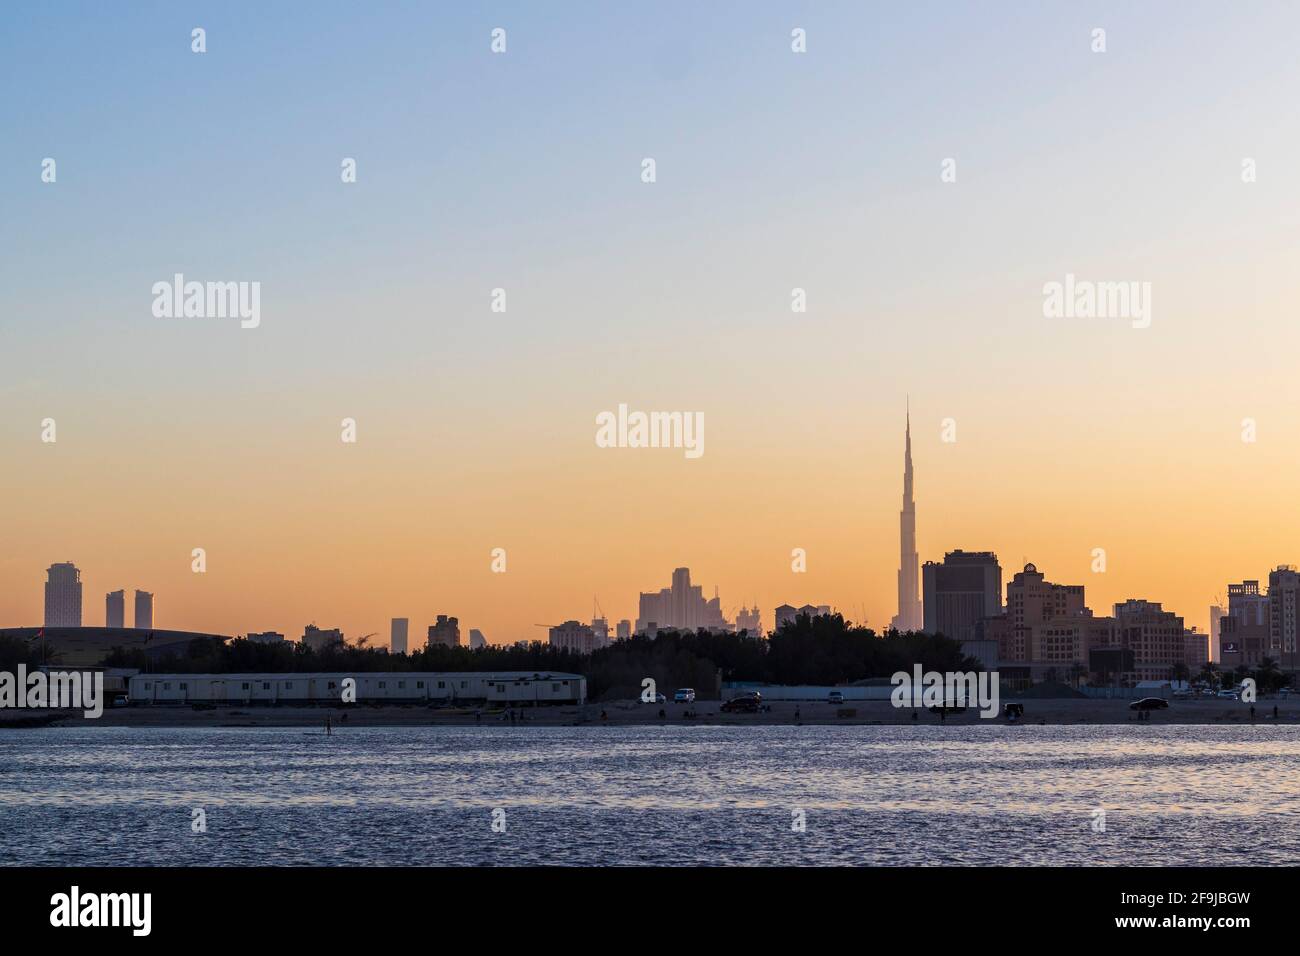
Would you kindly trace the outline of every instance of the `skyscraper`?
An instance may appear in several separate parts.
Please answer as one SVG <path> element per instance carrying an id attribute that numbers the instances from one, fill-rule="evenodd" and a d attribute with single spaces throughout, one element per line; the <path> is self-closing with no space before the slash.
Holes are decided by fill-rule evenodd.
<path id="1" fill-rule="evenodd" d="M 47 571 L 47 581 L 45 585 L 45 608 L 44 625 L 50 627 L 82 627 L 82 586 L 79 570 L 70 562 L 52 564 Z"/>
<path id="2" fill-rule="evenodd" d="M 1281 565 L 1270 572 L 1268 593 L 1270 630 L 1269 651 L 1274 660 L 1290 668 L 1294 668 L 1296 659 L 1298 633 L 1300 629 L 1300 572 L 1293 566 Z"/>
<path id="3" fill-rule="evenodd" d="M 943 563 L 927 562 L 922 569 L 924 584 L 924 632 L 932 634 L 940 634 L 961 641 L 972 640 L 978 636 L 980 620 L 1001 615 L 1001 569 L 995 554 L 991 552 L 967 552 L 958 550 L 946 553 Z"/>
<path id="4" fill-rule="evenodd" d="M 106 611 L 105 626 L 111 628 L 125 628 L 125 593 L 123 589 L 106 594 Z"/>
<path id="5" fill-rule="evenodd" d="M 135 594 L 135 611 L 134 626 L 138 629 L 153 629 L 154 608 L 153 601 L 154 595 L 150 592 L 146 592 L 136 589 Z"/>
<path id="6" fill-rule="evenodd" d="M 902 508 L 900 515 L 900 547 L 901 557 L 897 580 L 898 588 L 898 614 L 891 620 L 891 627 L 900 631 L 919 631 L 923 625 L 923 612 L 918 590 L 918 577 L 919 559 L 916 549 L 915 526 L 915 505 L 913 497 L 913 470 L 910 437 L 910 404 L 906 414 L 905 435 L 905 461 Z"/>
<path id="7" fill-rule="evenodd" d="M 636 624 L 636 633 L 650 633 L 652 624 L 657 629 L 696 630 L 700 628 L 723 630 L 727 625 L 717 594 L 711 599 L 704 599 L 701 586 L 691 584 L 690 569 L 682 567 L 674 570 L 672 576 L 672 586 L 656 592 L 641 592 L 639 598 L 639 614 Z"/>
<path id="8" fill-rule="evenodd" d="M 396 654 L 406 654 L 408 649 L 408 638 L 409 618 L 392 618 L 391 622 L 390 635 L 390 652 Z"/>
<path id="9" fill-rule="evenodd" d="M 430 647 L 436 644 L 440 644 L 449 647 L 458 647 L 461 643 L 461 639 L 458 618 L 439 614 L 435 624 L 428 627 L 426 646 Z"/>

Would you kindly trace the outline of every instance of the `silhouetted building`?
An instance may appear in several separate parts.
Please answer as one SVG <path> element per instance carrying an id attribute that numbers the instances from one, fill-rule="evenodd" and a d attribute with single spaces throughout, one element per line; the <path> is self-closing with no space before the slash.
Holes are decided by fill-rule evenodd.
<path id="1" fill-rule="evenodd" d="M 1210 659 L 1216 662 L 1221 659 L 1220 641 L 1220 620 L 1225 614 L 1224 608 L 1219 605 L 1210 605 Z"/>
<path id="2" fill-rule="evenodd" d="M 1282 565 L 1270 572 L 1268 593 L 1270 637 L 1269 647 L 1270 655 L 1275 661 L 1289 669 L 1296 667 L 1297 647 L 1298 613 L 1300 609 L 1300 574 L 1294 566 Z"/>
<path id="3" fill-rule="evenodd" d="M 1036 629 L 1057 618 L 1071 617 L 1085 612 L 1083 585 L 1063 585 L 1047 582 L 1044 575 L 1031 562 L 1009 582 L 1006 589 L 1006 613 L 1010 629 L 1010 644 L 1005 660 L 1026 661 L 1060 660 L 1061 649 L 1057 646 L 1049 656 L 1035 645 Z M 1086 648 L 1080 648 L 1067 659 L 1086 662 Z M 1062 637 L 1061 632 L 1053 637 Z"/>
<path id="4" fill-rule="evenodd" d="M 82 586 L 79 570 L 70 562 L 52 564 L 47 570 L 47 578 L 44 595 L 45 600 L 44 623 L 46 627 L 80 627 L 82 623 Z"/>
<path id="5" fill-rule="evenodd" d="M 106 656 L 116 650 L 139 652 L 152 662 L 168 657 L 185 657 L 190 645 L 195 639 L 229 641 L 230 636 L 193 632 L 80 626 L 76 627 L 48 627 L 0 628 L 0 638 L 20 639 L 28 647 L 53 663 L 73 668 L 102 666 Z"/>
<path id="6" fill-rule="evenodd" d="M 946 553 L 943 563 L 927 562 L 922 566 L 924 619 L 924 632 L 942 634 L 960 642 L 978 638 L 980 620 L 1001 614 L 1001 569 L 993 552 L 967 552 L 958 550 Z"/>
<path id="7" fill-rule="evenodd" d="M 437 615 L 437 620 L 435 624 L 428 627 L 427 638 L 427 646 L 438 644 L 453 648 L 460 646 L 461 638 L 458 622 L 458 618 L 445 615 Z"/>
<path id="8" fill-rule="evenodd" d="M 345 643 L 344 633 L 339 629 L 321 629 L 313 624 L 308 624 L 301 640 L 308 648 L 314 651 L 321 651 L 333 645 L 340 645 Z"/>
<path id="9" fill-rule="evenodd" d="M 390 652 L 395 654 L 399 653 L 406 654 L 408 650 L 408 640 L 409 618 L 392 618 L 390 628 Z"/>
<path id="10" fill-rule="evenodd" d="M 488 643 L 480 630 L 476 629 L 471 629 L 469 633 L 469 646 L 471 650 L 476 649 L 485 648 Z"/>
<path id="11" fill-rule="evenodd" d="M 246 639 L 252 643 L 265 644 L 273 644 L 285 642 L 285 636 L 278 632 L 269 631 L 267 632 L 251 632 L 246 635 Z"/>
<path id="12" fill-rule="evenodd" d="M 1174 679 L 1176 667 L 1188 665 L 1187 640 L 1183 619 L 1175 613 L 1163 610 L 1160 603 L 1136 599 L 1130 599 L 1114 606 L 1115 638 L 1118 645 L 1132 650 L 1134 655 L 1134 669 L 1130 676 L 1133 681 L 1162 680 Z"/>
<path id="13" fill-rule="evenodd" d="M 1209 635 L 1199 631 L 1194 627 L 1185 632 L 1185 661 L 1188 668 L 1189 676 L 1194 676 L 1200 672 L 1209 661 L 1209 652 L 1210 644 Z"/>
<path id="14" fill-rule="evenodd" d="M 833 609 L 828 605 L 820 605 L 816 606 L 808 604 L 797 608 L 787 604 L 783 604 L 774 610 L 775 628 L 779 629 L 784 624 L 788 622 L 793 623 L 798 616 L 805 615 L 812 617 L 831 614 Z"/>
<path id="15" fill-rule="evenodd" d="M 652 624 L 662 629 L 696 630 L 700 628 L 726 629 L 727 623 L 721 611 L 720 600 L 717 595 L 707 600 L 702 597 L 702 587 L 690 584 L 690 572 L 688 568 L 678 568 L 673 571 L 671 587 L 655 592 L 641 592 L 639 600 L 639 614 L 636 626 L 637 633 L 648 633 Z"/>
<path id="16" fill-rule="evenodd" d="M 134 624 L 136 629 L 152 629 L 154 625 L 154 595 L 150 592 L 145 592 L 137 589 L 135 593 L 134 608 Z"/>
<path id="17" fill-rule="evenodd" d="M 109 628 L 125 628 L 125 593 L 123 589 L 106 594 L 106 610 L 105 625 Z"/>
<path id="18" fill-rule="evenodd" d="M 900 567 L 897 575 L 898 595 L 898 614 L 891 620 L 891 627 L 900 631 L 917 631 L 922 629 L 924 622 L 922 603 L 918 596 L 918 556 L 916 548 L 915 509 L 910 434 L 910 406 L 905 423 L 905 462 L 902 503 L 900 515 Z"/>
<path id="19" fill-rule="evenodd" d="M 603 617 L 595 617 L 592 622 L 591 628 L 600 646 L 606 646 L 609 642 L 609 631 L 607 619 Z"/>
<path id="20" fill-rule="evenodd" d="M 626 618 L 618 622 L 616 630 L 616 635 L 617 639 L 626 639 L 632 637 L 632 622 Z"/>
<path id="21" fill-rule="evenodd" d="M 1228 585 L 1228 612 L 1219 618 L 1217 655 L 1216 660 L 1224 671 L 1231 671 L 1240 666 L 1252 668 L 1258 667 L 1264 657 L 1269 655 L 1271 632 L 1270 598 L 1261 589 L 1258 579 Z"/>
<path id="22" fill-rule="evenodd" d="M 574 620 L 549 628 L 549 643 L 552 648 L 565 649 L 582 654 L 589 654 L 607 642 L 599 642 L 593 628 Z"/>
<path id="23" fill-rule="evenodd" d="M 756 605 L 752 609 L 743 607 L 737 612 L 735 626 L 737 632 L 747 631 L 750 637 L 762 636 L 761 613 Z"/>

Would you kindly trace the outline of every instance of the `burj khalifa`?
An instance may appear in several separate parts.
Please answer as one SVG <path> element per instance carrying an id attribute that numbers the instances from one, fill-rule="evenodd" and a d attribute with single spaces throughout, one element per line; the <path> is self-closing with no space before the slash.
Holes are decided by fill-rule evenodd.
<path id="1" fill-rule="evenodd" d="M 891 627 L 899 631 L 920 631 L 923 626 L 923 613 L 918 591 L 919 560 L 917 556 L 915 530 L 916 526 L 915 505 L 913 494 L 913 470 L 910 435 L 910 403 L 906 415 L 905 438 L 905 462 L 902 507 L 900 514 L 900 565 L 897 576 L 898 592 L 898 612 L 891 622 Z"/>

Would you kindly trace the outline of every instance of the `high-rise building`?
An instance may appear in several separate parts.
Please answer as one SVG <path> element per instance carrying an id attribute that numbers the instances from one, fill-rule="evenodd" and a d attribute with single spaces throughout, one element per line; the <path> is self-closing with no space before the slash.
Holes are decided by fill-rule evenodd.
<path id="1" fill-rule="evenodd" d="M 1218 636 L 1215 659 L 1222 671 L 1230 671 L 1240 666 L 1257 667 L 1270 652 L 1270 598 L 1261 588 L 1258 579 L 1228 585 L 1228 609 L 1218 620 Z"/>
<path id="2" fill-rule="evenodd" d="M 1115 645 L 1115 620 L 1109 617 L 1095 617 L 1090 610 L 1084 608 L 1076 612 L 1055 617 L 1033 627 L 1031 641 L 1034 656 L 1033 661 L 1040 673 L 1055 669 L 1057 680 L 1065 681 L 1073 677 L 1076 665 L 1081 678 L 1090 665 L 1090 653 L 1093 649 L 1110 648 Z"/>
<path id="3" fill-rule="evenodd" d="M 549 643 L 551 647 L 559 649 L 566 649 L 582 654 L 590 654 L 607 642 L 599 642 L 591 626 L 582 624 L 574 619 L 549 629 Z"/>
<path id="4" fill-rule="evenodd" d="M 923 629 L 926 633 L 943 635 L 959 641 L 975 640 L 979 633 L 981 619 L 995 617 L 1001 613 L 1001 569 L 995 554 L 991 552 L 967 552 L 958 550 L 946 553 L 943 563 L 927 562 L 922 567 L 924 619 Z"/>
<path id="5" fill-rule="evenodd" d="M 1208 633 L 1200 632 L 1194 627 L 1185 631 L 1184 638 L 1184 654 L 1189 677 L 1195 677 L 1209 661 L 1209 654 L 1210 642 Z"/>
<path id="6" fill-rule="evenodd" d="M 111 628 L 125 628 L 125 593 L 123 589 L 106 594 L 106 607 L 105 626 Z"/>
<path id="7" fill-rule="evenodd" d="M 1300 625 L 1300 574 L 1294 566 L 1282 565 L 1270 572 L 1268 593 L 1269 611 L 1269 651 L 1274 660 L 1287 669 L 1293 669 L 1297 662 L 1297 632 Z"/>
<path id="8" fill-rule="evenodd" d="M 437 620 L 435 624 L 428 627 L 426 647 L 438 644 L 453 648 L 460 646 L 461 638 L 458 622 L 458 618 L 445 615 L 437 615 Z"/>
<path id="9" fill-rule="evenodd" d="M 1057 618 L 1074 616 L 1085 612 L 1083 585 L 1063 585 L 1047 582 L 1044 575 L 1031 563 L 1015 574 L 1006 589 L 1006 611 L 1009 629 L 1009 646 L 1003 660 L 1014 661 L 1041 661 L 1060 658 L 1061 648 L 1057 648 L 1053 655 L 1044 655 L 1041 648 L 1035 645 L 1036 628 Z M 1086 660 L 1086 650 L 1077 660 Z M 1059 628 L 1055 636 L 1062 636 Z"/>
<path id="10" fill-rule="evenodd" d="M 1160 603 L 1137 599 L 1130 599 L 1114 606 L 1116 646 L 1132 650 L 1134 659 L 1133 679 L 1140 681 L 1174 679 L 1177 667 L 1187 667 L 1190 671 L 1187 634 L 1182 617 L 1163 609 Z"/>
<path id="11" fill-rule="evenodd" d="M 735 626 L 737 632 L 746 631 L 750 637 L 762 637 L 761 613 L 755 605 L 752 609 L 743 607 L 737 612 Z"/>
<path id="12" fill-rule="evenodd" d="M 923 627 L 924 620 L 922 603 L 918 595 L 918 570 L 919 560 L 916 548 L 916 522 L 913 481 L 913 469 L 910 438 L 910 404 L 905 419 L 905 462 L 903 486 L 902 507 L 900 514 L 900 565 L 897 576 L 898 594 L 898 613 L 891 621 L 891 628 L 901 631 L 917 631 Z"/>
<path id="13" fill-rule="evenodd" d="M 139 629 L 152 629 L 154 625 L 154 594 L 137 589 L 135 593 L 134 608 L 134 628 Z"/>
<path id="14" fill-rule="evenodd" d="M 406 654 L 408 650 L 408 640 L 409 618 L 392 618 L 390 626 L 390 652 L 396 654 Z"/>
<path id="15" fill-rule="evenodd" d="M 1209 633 L 1210 639 L 1209 652 L 1211 660 L 1216 662 L 1221 660 L 1220 641 L 1220 622 L 1226 611 L 1218 604 L 1210 606 L 1210 628 Z"/>
<path id="16" fill-rule="evenodd" d="M 487 647 L 487 642 L 481 631 L 477 629 L 471 629 L 469 633 L 469 646 L 471 650 L 483 648 Z"/>
<path id="17" fill-rule="evenodd" d="M 618 622 L 616 629 L 616 638 L 620 640 L 631 638 L 633 632 L 632 627 L 632 622 L 627 619 L 623 619 Z"/>
<path id="18" fill-rule="evenodd" d="M 44 624 L 48 627 L 82 627 L 82 586 L 79 570 L 70 562 L 52 564 L 47 570 L 47 581 L 45 585 L 45 602 Z"/>
<path id="19" fill-rule="evenodd" d="M 302 641 L 308 648 L 314 651 L 321 651 L 333 645 L 345 643 L 344 633 L 339 629 L 321 629 L 310 623 L 305 629 Z"/>
<path id="20" fill-rule="evenodd" d="M 607 619 L 603 617 L 594 617 L 591 626 L 593 632 L 601 647 L 609 644 L 609 629 Z"/>
<path id="21" fill-rule="evenodd" d="M 671 587 L 655 592 L 641 592 L 639 599 L 639 614 L 636 626 L 637 633 L 649 633 L 652 623 L 658 629 L 696 630 L 701 628 L 725 629 L 727 625 L 717 594 L 711 599 L 702 598 L 702 587 L 691 585 L 689 568 L 674 569 Z"/>

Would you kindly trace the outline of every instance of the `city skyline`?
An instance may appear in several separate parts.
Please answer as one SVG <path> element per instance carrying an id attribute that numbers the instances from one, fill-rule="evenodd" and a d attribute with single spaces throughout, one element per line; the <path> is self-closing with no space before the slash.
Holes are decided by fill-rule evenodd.
<path id="1" fill-rule="evenodd" d="M 265 12 L 251 32 L 237 10 L 208 10 L 209 51 L 193 55 L 179 24 L 140 9 L 50 10 L 34 35 L 0 34 L 1 93 L 16 118 L 2 166 L 11 254 L 1 264 L 9 309 L 0 356 L 0 541 L 0 621 L 40 621 L 35 568 L 75 555 L 92 596 L 144 581 L 175 628 L 295 631 L 312 618 L 360 635 L 452 610 L 499 642 L 532 636 L 533 623 L 573 619 L 597 593 L 614 619 L 636 618 L 635 596 L 685 564 L 737 604 L 827 601 L 880 629 L 899 611 L 898 408 L 910 392 L 919 401 L 911 448 L 922 487 L 915 551 L 924 562 L 956 548 L 986 549 L 1086 584 L 1102 605 L 1146 594 L 1205 629 L 1225 582 L 1258 577 L 1300 552 L 1300 516 L 1288 506 L 1300 437 L 1292 228 L 1300 134 L 1277 121 L 1276 93 L 1299 78 L 1285 10 L 1272 30 L 1226 12 L 1184 17 L 1157 3 L 1106 11 L 1110 50 L 1089 49 L 1090 23 L 1068 8 L 894 10 L 885 34 L 872 10 L 843 3 L 799 11 L 810 49 L 791 53 L 789 10 L 689 9 L 650 24 L 630 9 L 559 21 L 541 11 L 512 10 L 507 56 L 472 41 L 495 26 L 475 10 L 379 10 L 363 21 L 328 2 L 315 11 L 311 45 L 290 10 Z M 174 275 L 262 282 L 261 324 L 153 316 L 151 286 Z M 596 446 L 594 417 L 618 406 L 704 413 L 706 453 Z M 1151 324 L 1044 315 L 1043 287 L 1071 276 L 1152 283 Z M 20 90 L 50 52 L 98 68 L 114 109 L 89 101 L 76 70 L 43 81 L 46 109 L 32 110 Z M 181 97 L 206 122 L 158 163 L 138 150 Z M 961 85 L 929 73 L 910 84 L 917 49 L 950 63 Z M 225 130 L 242 123 L 253 149 L 232 166 Z M 156 210 L 158 195 L 183 197 L 188 231 Z M 368 81 L 341 89 L 329 64 L 351 64 Z M 996 136 L 975 105 L 999 103 Z M 356 158 L 357 182 L 339 182 L 342 158 Z M 58 182 L 41 182 L 42 158 L 58 160 Z M 508 552 L 508 572 L 490 572 L 492 549 Z M 207 573 L 190 572 L 190 551 L 207 551 Z M 793 548 L 807 551 L 807 573 L 789 571 Z M 657 182 L 640 181 L 643 158 L 657 159 Z M 1242 182 L 1242 159 L 1258 160 L 1258 181 Z M 342 420 L 356 421 L 356 443 L 339 442 Z M 495 288 L 508 292 L 508 311 L 492 312 Z M 1107 572 L 1091 571 L 1095 548 L 1106 549 Z M 57 421 L 57 442 L 41 441 L 44 420 Z M 1110 117 L 1085 135 L 1083 117 Z M 1015 54 L 988 58 L 986 41 Z"/>
<path id="2" fill-rule="evenodd" d="M 1110 619 L 1096 618 L 1084 596 L 1085 586 L 1048 583 L 1034 564 L 1028 563 L 1003 585 L 1003 565 L 994 551 L 970 552 L 959 549 L 945 553 L 943 562 L 927 561 L 921 570 L 924 620 L 914 630 L 943 634 L 960 642 L 989 640 L 997 644 L 1002 664 L 1039 660 L 1035 624 L 1071 624 L 1089 629 L 1092 623 Z M 1227 584 L 1227 606 L 1210 605 L 1209 628 L 1180 624 L 1186 615 L 1177 614 L 1179 633 L 1206 642 L 1207 660 L 1220 661 L 1220 627 L 1227 628 L 1222 639 L 1231 659 L 1255 663 L 1284 653 L 1292 661 L 1300 648 L 1300 573 L 1294 565 L 1281 564 L 1269 569 L 1267 589 L 1260 590 L 1258 578 Z M 720 598 L 703 599 L 701 586 L 691 584 L 689 567 L 674 569 L 671 588 L 639 593 L 641 616 L 617 621 L 617 638 L 666 630 L 748 631 L 768 634 L 797 613 L 840 614 L 854 624 L 871 626 L 831 604 L 797 606 L 784 603 L 773 608 L 772 623 L 763 627 L 760 606 L 738 605 L 732 620 L 721 612 Z M 44 587 L 46 614 L 42 625 L 0 622 L 0 629 L 97 628 L 80 620 L 81 570 L 71 561 L 50 565 Z M 609 623 L 596 600 L 590 624 L 568 617 L 562 625 L 549 625 L 553 645 L 558 631 L 564 634 L 563 644 L 583 645 L 585 653 L 611 642 Z M 461 645 L 458 617 L 440 613 L 428 628 L 427 644 Z M 319 629 L 313 617 L 299 640 L 318 649 L 334 641 L 347 643 L 345 628 Z M 135 619 L 130 629 L 153 630 L 153 593 L 135 590 Z M 106 594 L 105 628 L 124 628 L 124 590 Z M 1020 605 L 1026 581 L 1036 581 L 1036 591 L 1052 596 L 1028 622 Z M 390 618 L 390 648 L 398 653 L 406 651 L 409 618 Z M 489 643 L 478 628 L 472 628 L 470 646 L 507 645 L 542 640 L 535 635 Z M 1130 596 L 1112 603 L 1117 618 L 1123 606 L 1162 608 L 1162 601 Z M 229 636 L 284 640 L 284 632 L 239 628 L 228 631 Z M 354 636 L 351 643 L 377 636 L 377 631 Z M 576 639 L 577 630 L 587 634 L 585 643 Z M 663 625 L 646 613 L 666 618 Z M 216 633 L 212 628 L 192 633 Z"/>

